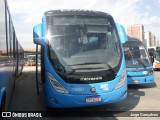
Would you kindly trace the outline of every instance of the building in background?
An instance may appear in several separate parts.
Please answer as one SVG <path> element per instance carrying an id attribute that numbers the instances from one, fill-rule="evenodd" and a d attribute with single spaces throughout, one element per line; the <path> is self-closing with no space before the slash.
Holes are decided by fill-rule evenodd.
<path id="1" fill-rule="evenodd" d="M 143 42 L 144 43 L 145 42 L 144 39 L 144 26 L 141 24 L 133 24 L 135 25 L 131 25 L 127 26 L 127 34 L 128 36 L 137 38 Z"/>
<path id="2" fill-rule="evenodd" d="M 147 47 L 150 47 L 151 45 L 151 39 L 152 33 L 149 31 L 148 31 L 144 33 L 144 42 Z"/>
<path id="3" fill-rule="evenodd" d="M 156 46 L 160 46 L 158 45 L 159 43 L 157 45 L 157 41 L 155 35 L 149 31 L 148 31 L 144 33 L 144 43 L 145 43 L 147 47 Z"/>
<path id="4" fill-rule="evenodd" d="M 156 46 L 156 38 L 154 34 L 152 34 L 151 39 L 151 46 Z"/>
<path id="5" fill-rule="evenodd" d="M 156 45 L 159 46 L 160 46 L 160 42 L 157 38 L 156 43 L 157 41 Z"/>
<path id="6" fill-rule="evenodd" d="M 145 30 L 144 31 L 144 26 L 141 24 L 136 24 L 132 25 L 128 25 L 127 28 L 127 35 L 131 37 L 134 37 L 142 41 L 147 47 L 154 46 L 160 46 L 159 43 L 160 45 L 160 41 L 156 39 L 155 35 L 151 32 L 149 31 L 144 32 Z"/>

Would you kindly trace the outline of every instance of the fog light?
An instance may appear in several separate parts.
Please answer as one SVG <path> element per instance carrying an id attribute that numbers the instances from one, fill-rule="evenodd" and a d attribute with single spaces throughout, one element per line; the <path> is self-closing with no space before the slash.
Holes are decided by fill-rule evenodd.
<path id="1" fill-rule="evenodd" d="M 53 102 L 57 103 L 56 99 L 53 98 L 49 99 Z"/>

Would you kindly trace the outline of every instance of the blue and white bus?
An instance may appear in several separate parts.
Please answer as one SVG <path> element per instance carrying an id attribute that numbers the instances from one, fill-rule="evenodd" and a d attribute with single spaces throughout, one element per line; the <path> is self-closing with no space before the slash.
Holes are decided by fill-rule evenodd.
<path id="1" fill-rule="evenodd" d="M 12 94 L 13 89 L 15 86 L 15 79 L 21 74 L 23 67 L 22 58 L 23 60 L 24 54 L 23 49 L 19 43 L 18 42 L 13 24 L 9 10 L 8 5 L 6 0 L 0 0 L 0 111 L 7 111 L 9 106 L 9 104 Z"/>
<path id="2" fill-rule="evenodd" d="M 127 95 L 127 82 L 125 60 L 124 55 L 122 51 L 122 47 L 121 43 L 124 43 L 127 39 L 127 37 L 124 28 L 119 23 L 115 24 L 115 23 L 111 15 L 103 12 L 84 10 L 54 10 L 45 12 L 43 18 L 42 23 L 35 26 L 33 31 L 34 41 L 35 44 L 41 45 L 41 65 L 42 79 L 44 92 L 44 96 L 46 103 L 48 107 L 63 108 L 79 107 L 88 106 L 92 106 L 116 102 L 125 99 Z"/>
<path id="3" fill-rule="evenodd" d="M 123 45 L 125 56 L 127 70 L 127 74 L 128 84 L 142 84 L 153 83 L 154 81 L 154 76 L 152 64 L 149 58 L 148 52 L 147 49 L 141 41 L 135 38 L 129 37 L 128 36 L 128 41 L 125 43 Z"/>

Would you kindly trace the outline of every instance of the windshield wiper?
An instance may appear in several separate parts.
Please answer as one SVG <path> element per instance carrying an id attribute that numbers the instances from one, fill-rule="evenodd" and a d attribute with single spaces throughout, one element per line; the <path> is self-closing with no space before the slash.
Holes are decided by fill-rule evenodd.
<path id="1" fill-rule="evenodd" d="M 68 65 L 71 66 L 82 65 L 95 64 L 107 64 L 105 63 L 93 62 L 88 62 L 84 63 L 80 63 L 78 64 Z"/>
<path id="2" fill-rule="evenodd" d="M 67 76 L 71 75 L 77 70 L 74 69 L 73 68 L 71 72 L 70 70 L 70 72 L 65 75 Z"/>
<path id="3" fill-rule="evenodd" d="M 56 69 L 57 70 L 64 73 L 65 71 L 66 73 L 66 70 L 64 66 L 60 63 L 58 63 L 54 65 Z"/>
<path id="4" fill-rule="evenodd" d="M 71 75 L 77 70 L 90 70 L 97 69 L 95 70 L 100 69 L 102 69 L 100 70 L 105 69 L 101 67 L 98 67 L 94 68 L 81 68 L 71 69 L 73 70 L 65 74 L 67 76 Z"/>
<path id="5" fill-rule="evenodd" d="M 144 68 L 146 71 L 146 66 L 145 65 L 142 61 L 137 58 L 135 58 L 137 61 L 138 59 L 138 61 Z"/>
<path id="6" fill-rule="evenodd" d="M 111 74 L 114 75 L 115 75 L 115 72 L 111 66 L 107 63 L 106 62 L 107 67 L 108 67 Z"/>

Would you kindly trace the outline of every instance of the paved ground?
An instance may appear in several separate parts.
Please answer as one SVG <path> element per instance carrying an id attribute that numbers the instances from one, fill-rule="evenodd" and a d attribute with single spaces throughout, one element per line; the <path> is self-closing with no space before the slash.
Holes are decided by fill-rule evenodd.
<path id="1" fill-rule="evenodd" d="M 146 111 L 160 111 L 160 75 L 160 71 L 156 71 L 155 74 L 155 83 L 151 85 L 145 85 L 129 86 L 128 95 L 127 99 L 123 101 L 117 103 L 101 106 L 95 107 L 91 107 L 76 109 L 77 110 L 88 110 L 93 112 L 93 116 L 96 114 L 95 111 L 142 111 L 143 114 L 145 110 Z M 22 75 L 17 79 L 15 92 L 14 91 L 10 107 L 11 112 L 12 111 L 46 111 L 50 110 L 45 107 L 45 103 L 44 102 L 42 89 L 40 87 L 40 94 L 38 97 L 36 93 L 35 71 L 35 67 L 31 67 L 25 66 Z M 114 115 L 112 116 L 114 117 L 105 117 L 105 114 L 103 118 L 102 116 L 90 117 L 83 117 L 84 120 L 89 120 L 87 119 L 94 120 L 107 120 L 105 119 L 116 120 L 118 119 L 123 120 L 129 120 L 136 119 L 134 118 L 136 117 L 122 117 Z M 79 117 L 74 118 L 72 117 L 59 117 L 53 119 L 60 120 L 70 120 L 75 119 L 80 120 L 83 118 Z M 159 117 L 155 117 L 151 118 L 142 117 L 135 118 L 137 119 L 142 120 L 151 120 L 149 119 L 159 120 L 160 118 L 160 112 L 159 113 Z M 37 120 L 49 120 L 53 118 L 51 118 L 37 118 Z M 27 119 L 25 118 L 20 118 L 20 120 Z M 16 120 L 16 118 L 12 118 L 12 120 Z M 121 116 L 121 112 L 119 112 L 120 114 Z M 106 113 L 107 112 L 103 113 L 106 114 Z"/>

